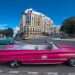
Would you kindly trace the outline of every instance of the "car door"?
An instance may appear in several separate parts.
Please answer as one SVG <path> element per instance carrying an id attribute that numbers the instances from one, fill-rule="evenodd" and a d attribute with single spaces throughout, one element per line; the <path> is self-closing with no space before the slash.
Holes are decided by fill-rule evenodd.
<path id="1" fill-rule="evenodd" d="M 60 56 L 64 53 L 59 49 L 55 50 L 43 50 L 35 51 L 33 54 L 33 56 L 32 63 L 43 64 L 53 64 L 62 63 L 67 60 L 65 57 L 66 56 Z"/>

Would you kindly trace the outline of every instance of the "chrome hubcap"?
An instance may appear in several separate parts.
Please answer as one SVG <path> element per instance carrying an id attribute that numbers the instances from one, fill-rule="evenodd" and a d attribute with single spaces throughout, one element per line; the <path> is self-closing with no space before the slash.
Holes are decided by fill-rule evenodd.
<path id="1" fill-rule="evenodd" d="M 19 66 L 18 62 L 11 62 L 10 65 L 11 67 L 15 67 Z"/>
<path id="2" fill-rule="evenodd" d="M 75 66 L 75 59 L 71 59 L 70 62 L 71 65 L 74 66 Z"/>

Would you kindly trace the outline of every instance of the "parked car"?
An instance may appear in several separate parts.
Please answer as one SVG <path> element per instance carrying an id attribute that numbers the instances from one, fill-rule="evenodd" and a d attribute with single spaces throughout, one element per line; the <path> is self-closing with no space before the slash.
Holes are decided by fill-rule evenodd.
<path id="1" fill-rule="evenodd" d="M 68 64 L 75 67 L 75 48 L 69 45 L 60 44 L 56 45 L 58 44 L 55 45 L 54 43 L 50 43 L 48 44 L 35 45 L 37 44 L 33 45 L 35 44 L 25 44 L 27 45 L 20 44 L 6 45 L 3 46 L 5 47 L 0 48 L 0 63 L 10 63 L 8 64 L 12 67 L 17 67 L 21 64 L 55 64 L 70 63 Z"/>
<path id="2" fill-rule="evenodd" d="M 3 45 L 10 44 L 14 43 L 14 39 L 10 37 L 5 38 L 7 37 L 3 38 L 0 38 L 0 45 Z"/>

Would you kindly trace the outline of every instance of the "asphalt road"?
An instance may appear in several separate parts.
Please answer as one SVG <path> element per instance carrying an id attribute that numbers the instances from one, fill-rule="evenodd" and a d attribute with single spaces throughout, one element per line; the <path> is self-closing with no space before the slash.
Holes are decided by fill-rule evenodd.
<path id="1" fill-rule="evenodd" d="M 75 67 L 71 67 L 63 64 L 55 65 L 21 65 L 20 67 L 16 68 L 11 68 L 9 67 L 5 64 L 1 65 L 0 66 L 0 75 L 75 75 Z M 24 41 L 26 40 L 21 41 L 22 44 L 28 43 L 32 43 L 32 42 L 33 41 L 33 43 L 37 43 L 38 45 L 40 41 L 40 44 L 45 43 L 47 43 L 46 40 L 47 39 L 49 38 L 45 37 L 45 38 L 36 40 L 34 40 Z M 53 42 L 56 43 L 65 43 L 70 44 L 74 46 L 75 46 L 75 41 L 70 42 L 72 41 L 55 41 L 53 40 Z M 52 40 L 48 40 L 48 41 L 52 41 Z"/>
<path id="2" fill-rule="evenodd" d="M 74 67 L 70 67 L 65 65 L 22 65 L 18 68 L 11 68 L 6 65 L 0 65 L 0 75 L 75 75 L 75 68 Z"/>
<path id="3" fill-rule="evenodd" d="M 45 38 L 41 38 L 36 40 L 37 39 L 27 40 L 22 40 L 21 43 L 24 44 L 30 44 L 28 43 L 33 44 L 45 44 L 49 42 L 53 42 L 57 44 L 61 43 L 66 44 L 70 44 L 74 46 L 75 46 L 75 41 L 68 41 L 58 40 L 54 40 L 48 37 L 43 37 Z"/>

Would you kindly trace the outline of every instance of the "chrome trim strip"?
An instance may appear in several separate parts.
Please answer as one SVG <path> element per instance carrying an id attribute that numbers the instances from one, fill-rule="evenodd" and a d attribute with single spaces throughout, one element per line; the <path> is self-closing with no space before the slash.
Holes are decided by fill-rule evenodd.
<path id="1" fill-rule="evenodd" d="M 36 63 L 30 62 L 32 63 L 22 63 L 25 64 L 59 64 L 64 62 L 58 62 L 52 63 L 48 62 L 50 63 Z"/>
<path id="2" fill-rule="evenodd" d="M 29 59 L 32 60 L 67 60 L 67 58 L 63 59 Z"/>
<path id="3" fill-rule="evenodd" d="M 37 59 L 24 59 L 27 60 L 67 60 L 67 58 L 63 58 L 57 59 L 43 59 L 39 58 L 41 59 L 35 58 Z"/>

